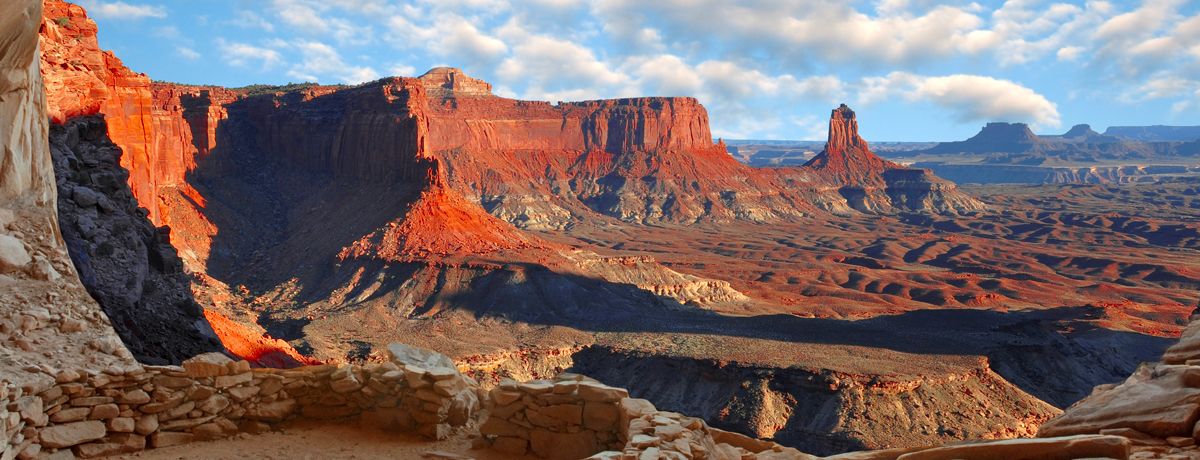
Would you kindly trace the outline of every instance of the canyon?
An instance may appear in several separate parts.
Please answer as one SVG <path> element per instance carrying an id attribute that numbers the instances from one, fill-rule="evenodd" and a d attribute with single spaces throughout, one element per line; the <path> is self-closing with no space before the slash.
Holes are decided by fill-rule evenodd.
<path id="1" fill-rule="evenodd" d="M 45 386 L 103 393 L 135 384 L 183 408 L 183 395 L 258 391 L 280 381 L 315 390 L 260 393 L 246 407 L 290 405 L 303 417 L 322 411 L 359 416 L 443 379 L 455 382 L 453 391 L 427 401 L 439 406 L 412 427 L 438 438 L 448 429 L 480 422 L 471 402 L 523 400 L 529 404 L 503 416 L 532 421 L 543 410 L 590 411 L 583 387 L 602 389 L 609 412 L 638 419 L 589 427 L 588 448 L 636 448 L 635 427 L 659 447 L 678 440 L 713 451 L 763 438 L 775 441 L 744 451 L 768 457 L 788 446 L 820 456 L 865 449 L 913 449 L 960 440 L 1032 437 L 1043 424 L 1071 425 L 1070 405 L 1099 400 L 1092 387 L 1149 380 L 1136 366 L 1158 359 L 1189 322 L 1200 284 L 1200 183 L 1187 177 L 1149 184 L 961 188 L 929 171 L 883 160 L 858 133 L 858 115 L 845 104 L 831 111 L 825 147 L 801 167 L 755 168 L 739 163 L 711 133 L 705 108 L 695 99 L 654 97 L 557 103 L 513 100 L 492 95 L 490 85 L 452 68 L 435 68 L 417 78 L 391 77 L 360 85 L 230 88 L 153 82 L 98 46 L 96 26 L 78 5 L 48 0 L 41 15 L 33 8 L 10 15 L 22 37 L 2 86 L 20 96 L 3 99 L 4 117 L 15 115 L 0 170 L 8 215 L 0 212 L 0 228 L 21 250 L 5 251 L 2 302 L 23 308 L 6 317 L 5 368 Z M 576 439 L 559 421 L 531 432 L 505 430 L 480 427 L 491 448 L 546 454 L 545 445 L 526 438 Z M 241 419 L 235 404 L 206 415 L 180 411 L 177 428 L 238 432 L 215 421 Z M 68 343 L 70 360 L 39 366 L 38 347 L 67 332 L 89 336 Z M 218 350 L 245 361 L 222 361 L 211 376 L 191 357 Z M 388 344 L 398 342 L 444 353 L 417 363 Z M 195 431 L 141 432 L 163 447 Z M 71 367 L 97 369 L 118 378 L 58 374 Z M 76 412 L 90 401 L 78 395 L 52 407 Z M 40 73 L 29 27 L 40 23 Z M 1098 434 L 1121 423 L 1056 432 Z M 648 400 L 646 410 L 625 407 L 628 396 Z M 142 411 L 141 403 L 120 403 L 119 411 Z M 49 297 L 54 308 L 28 307 Z"/>

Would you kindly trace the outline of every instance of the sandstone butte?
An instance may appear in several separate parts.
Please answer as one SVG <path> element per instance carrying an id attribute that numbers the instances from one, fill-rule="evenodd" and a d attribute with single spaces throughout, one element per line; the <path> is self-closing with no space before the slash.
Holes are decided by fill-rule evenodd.
<path id="1" fill-rule="evenodd" d="M 379 401 L 408 402 L 373 421 L 414 427 L 427 436 L 439 439 L 478 415 L 480 396 L 489 407 L 512 407 L 509 417 L 521 410 L 525 418 L 544 417 L 545 427 L 524 432 L 499 416 L 482 421 L 489 436 L 484 446 L 500 452 L 526 452 L 553 458 L 559 448 L 621 448 L 596 454 L 593 458 L 814 458 L 784 447 L 709 428 L 700 420 L 657 410 L 645 401 L 628 398 L 624 391 L 568 374 L 551 381 L 505 382 L 491 392 L 478 391 L 440 355 L 403 346 L 393 347 L 389 363 L 373 366 L 312 366 L 291 371 L 251 370 L 246 361 L 236 362 L 218 354 L 200 356 L 179 367 L 142 366 L 134 363 L 93 301 L 83 291 L 66 258 L 52 206 L 55 199 L 46 135 L 47 113 L 34 43 L 41 2 L 24 0 L 0 5 L 0 87 L 6 96 L 0 103 L 0 144 L 6 148 L 0 167 L 0 197 L 6 199 L 0 213 L 0 234 L 19 243 L 5 251 L 32 253 L 32 258 L 8 257 L 0 298 L 4 302 L 2 338 L 13 354 L 1 363 L 0 458 L 46 458 L 73 455 L 88 457 L 124 453 L 262 430 L 290 417 L 348 417 Z M 843 454 L 832 459 L 938 459 L 1195 458 L 1198 454 L 1200 388 L 1200 321 L 1195 321 L 1160 363 L 1146 366 L 1120 385 L 1103 386 L 1044 427 L 1041 438 L 969 443 L 933 447 Z M 401 175 L 425 177 L 425 191 L 436 195 L 444 186 L 439 171 L 418 154 L 406 164 L 426 166 L 399 170 Z M 855 137 L 841 136 L 824 152 L 834 165 L 843 145 L 855 145 Z M 485 86 L 441 72 L 441 85 L 460 85 L 480 92 Z M 59 112 L 67 117 L 105 108 L 87 103 Z M 281 396 L 286 381 L 290 392 L 304 396 L 303 387 L 319 389 L 315 398 Z M 82 10 L 50 8 L 46 10 L 82 18 Z M 419 112 L 407 120 L 419 127 L 428 120 Z M 839 107 L 833 118 L 846 125 L 847 115 Z M 416 154 L 427 138 L 418 127 Z M 9 327 L 13 319 L 21 321 L 19 334 Z M 33 350 L 29 339 L 45 348 Z"/>
<path id="2" fill-rule="evenodd" d="M 472 202 L 491 202 L 490 213 L 524 228 L 550 228 L 566 226 L 575 214 L 597 212 L 633 221 L 762 220 L 789 218 L 824 209 L 843 212 L 855 209 L 872 212 L 914 208 L 945 212 L 970 212 L 982 206 L 929 173 L 879 160 L 857 134 L 857 122 L 848 108 L 835 111 L 828 151 L 803 168 L 755 169 L 737 162 L 711 134 L 706 110 L 695 98 L 655 97 L 558 103 L 512 100 L 491 95 L 491 85 L 452 68 L 435 68 L 419 78 L 387 78 L 354 87 L 309 87 L 289 93 L 154 83 L 97 46 L 96 26 L 79 6 L 57 0 L 48 0 L 41 31 L 42 62 L 52 120 L 59 122 L 71 116 L 99 113 L 107 120 L 110 138 L 125 151 L 121 162 L 130 172 L 129 185 L 155 225 L 171 225 L 175 235 L 204 233 L 203 209 L 182 222 L 173 221 L 164 194 L 181 195 L 202 209 L 206 199 L 191 186 L 191 176 L 212 152 L 252 145 L 300 167 L 346 179 L 382 181 L 427 181 L 425 161 L 438 159 L 448 187 Z M 249 119 L 261 133 L 255 140 L 223 136 L 217 128 L 234 117 Z M 850 201 L 836 191 L 841 188 L 855 189 Z M 174 241 L 186 253 L 188 242 Z"/>

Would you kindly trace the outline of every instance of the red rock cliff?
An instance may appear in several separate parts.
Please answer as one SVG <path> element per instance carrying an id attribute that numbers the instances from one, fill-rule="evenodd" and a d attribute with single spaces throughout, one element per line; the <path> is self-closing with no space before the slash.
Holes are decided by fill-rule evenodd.
<path id="1" fill-rule="evenodd" d="M 150 79 L 145 75 L 131 71 L 111 52 L 100 50 L 97 39 L 97 26 L 80 6 L 58 0 L 46 0 L 41 30 L 42 70 L 46 86 L 50 118 L 57 124 L 79 115 L 103 114 L 107 123 L 109 136 L 122 150 L 121 164 L 130 172 L 129 185 L 141 205 L 149 210 L 152 222 L 162 226 L 162 210 L 158 195 L 159 188 L 183 185 L 183 177 L 193 164 L 189 148 L 192 142 L 190 130 L 180 117 L 157 109 L 157 103 Z"/>

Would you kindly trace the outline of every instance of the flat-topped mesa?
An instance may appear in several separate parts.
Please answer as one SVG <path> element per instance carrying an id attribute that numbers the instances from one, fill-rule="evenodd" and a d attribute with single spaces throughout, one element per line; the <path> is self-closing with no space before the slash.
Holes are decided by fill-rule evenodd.
<path id="1" fill-rule="evenodd" d="M 423 84 L 430 95 L 446 97 L 453 96 L 492 96 L 492 85 L 484 81 L 467 76 L 462 70 L 451 67 L 434 67 L 418 78 Z"/>
<path id="2" fill-rule="evenodd" d="M 942 142 L 926 151 L 930 153 L 1019 153 L 1034 150 L 1044 145 L 1045 141 L 1033 132 L 1026 123 L 989 122 L 974 136 L 964 141 Z"/>

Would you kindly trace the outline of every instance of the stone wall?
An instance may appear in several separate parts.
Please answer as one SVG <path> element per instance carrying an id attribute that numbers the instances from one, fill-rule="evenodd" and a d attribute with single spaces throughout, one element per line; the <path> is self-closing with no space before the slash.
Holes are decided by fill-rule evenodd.
<path id="1" fill-rule="evenodd" d="M 816 458 L 777 444 L 711 428 L 701 419 L 672 412 L 658 411 L 649 401 L 629 397 L 625 389 L 608 386 L 582 375 L 564 373 L 552 380 L 537 380 L 520 383 L 506 379 L 489 392 L 486 404 L 490 414 L 480 427 L 483 442 L 493 450 L 510 455 L 531 455 L 542 458 L 567 460 L 588 457 L 598 459 L 746 459 L 801 459 Z"/>
<path id="2" fill-rule="evenodd" d="M 57 373 L 55 383 L 43 388 L 14 386 L 0 382 L 0 460 L 35 458 L 67 449 L 76 456 L 87 458 L 131 452 L 229 436 L 238 432 L 260 433 L 290 419 L 332 419 L 361 416 L 376 426 L 414 432 L 440 440 L 477 417 L 479 405 L 476 383 L 458 372 L 446 356 L 396 344 L 390 346 L 391 360 L 383 364 L 353 365 L 322 365 L 288 369 L 251 369 L 248 361 L 234 361 L 214 352 L 188 360 L 181 366 L 146 366 L 108 372 L 63 370 Z"/>
<path id="3" fill-rule="evenodd" d="M 623 444 L 621 437 L 624 430 L 619 427 L 619 402 L 629 396 L 626 390 L 607 386 L 582 376 L 564 373 L 554 380 L 537 380 L 519 383 L 506 379 L 490 392 L 488 400 L 489 416 L 479 430 L 494 450 L 513 455 L 531 454 L 545 458 L 582 458 L 610 448 L 620 448 Z"/>

